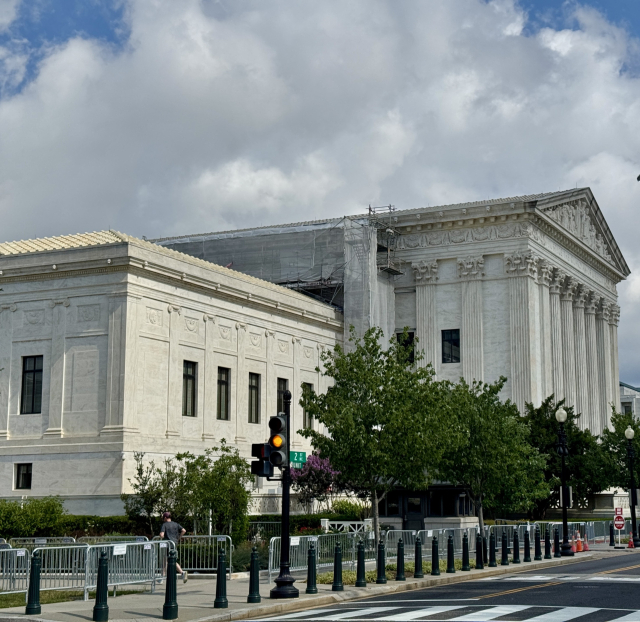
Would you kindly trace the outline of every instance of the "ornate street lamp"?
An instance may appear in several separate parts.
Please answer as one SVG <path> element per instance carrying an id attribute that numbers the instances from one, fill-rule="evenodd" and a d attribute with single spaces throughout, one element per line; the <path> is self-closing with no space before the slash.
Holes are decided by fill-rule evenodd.
<path id="1" fill-rule="evenodd" d="M 561 457 L 561 477 L 563 529 L 563 539 L 561 547 L 561 556 L 573 556 L 574 553 L 569 542 L 568 521 L 569 488 L 566 484 L 566 470 L 565 459 L 568 455 L 567 439 L 564 426 L 567 418 L 567 413 L 561 406 L 555 413 L 556 418 L 559 423 L 559 429 L 557 447 L 557 452 Z"/>
<path id="2" fill-rule="evenodd" d="M 629 462 L 630 475 L 631 505 L 632 530 L 631 537 L 635 547 L 640 546 L 640 539 L 638 535 L 636 523 L 636 506 L 637 502 L 635 485 L 634 468 L 635 451 L 632 443 L 635 433 L 633 429 L 629 426 L 625 431 L 625 436 L 627 439 L 627 455 Z"/>

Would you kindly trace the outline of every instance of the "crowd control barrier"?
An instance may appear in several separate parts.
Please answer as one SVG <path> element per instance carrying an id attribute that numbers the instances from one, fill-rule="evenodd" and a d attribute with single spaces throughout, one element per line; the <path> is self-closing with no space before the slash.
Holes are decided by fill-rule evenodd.
<path id="1" fill-rule="evenodd" d="M 34 537 L 12 538 L 8 541 L 12 548 L 24 548 L 31 552 L 37 548 L 44 547 L 65 545 L 68 544 L 74 544 L 76 540 L 72 537 L 68 537 Z"/>
<path id="2" fill-rule="evenodd" d="M 13 549 L 9 548 L 0 550 L 0 593 L 18 593 L 27 591 L 28 585 L 30 566 L 30 553 L 25 549 Z"/>
<path id="3" fill-rule="evenodd" d="M 139 542 L 148 542 L 148 538 L 145 536 L 111 536 L 108 535 L 104 536 L 84 536 L 79 538 L 77 542 L 85 544 L 92 545 L 107 543 Z"/>
<path id="4" fill-rule="evenodd" d="M 228 573 L 230 579 L 232 570 L 232 560 L 233 544 L 230 536 L 226 535 L 213 535 L 209 536 L 203 535 L 201 536 L 184 536 L 180 538 L 177 548 L 178 562 L 183 570 L 203 572 L 217 572 L 218 556 L 220 552 L 224 552 L 226 559 Z"/>

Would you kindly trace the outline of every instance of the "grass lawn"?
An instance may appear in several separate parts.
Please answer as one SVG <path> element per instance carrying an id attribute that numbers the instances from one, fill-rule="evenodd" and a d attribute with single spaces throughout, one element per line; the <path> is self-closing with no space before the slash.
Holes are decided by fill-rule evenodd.
<path id="1" fill-rule="evenodd" d="M 79 600 L 83 600 L 83 591 L 46 590 L 40 592 L 40 602 L 42 605 L 46 604 Z M 26 606 L 26 598 L 24 593 L 18 593 L 14 594 L 6 594 L 0 595 L 0 608 L 4 608 Z M 144 593 L 138 590 L 125 590 L 117 589 L 117 597 L 124 595 L 131 594 Z M 96 595 L 95 591 L 89 591 L 89 599 L 94 600 Z M 112 589 L 109 598 L 112 598 Z"/>

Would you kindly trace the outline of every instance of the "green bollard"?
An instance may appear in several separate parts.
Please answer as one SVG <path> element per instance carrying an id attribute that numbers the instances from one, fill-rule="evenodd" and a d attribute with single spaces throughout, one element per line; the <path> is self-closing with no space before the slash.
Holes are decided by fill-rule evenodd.
<path id="1" fill-rule="evenodd" d="M 414 578 L 424 578 L 423 566 L 422 553 L 422 545 L 420 537 L 418 536 L 415 543 L 415 555 L 414 557 L 415 561 L 415 565 Z"/>
<path id="2" fill-rule="evenodd" d="M 364 543 L 361 539 L 358 543 L 357 554 L 357 575 L 355 585 L 355 587 L 367 587 L 365 568 L 365 552 Z"/>
<path id="3" fill-rule="evenodd" d="M 530 549 L 530 537 L 528 528 L 525 532 L 524 539 L 524 562 L 531 562 Z"/>
<path id="4" fill-rule="evenodd" d="M 165 602 L 163 608 L 163 620 L 174 620 L 178 618 L 177 588 L 176 557 L 176 550 L 170 550 L 167 559 L 166 585 L 165 596 Z"/>
<path id="5" fill-rule="evenodd" d="M 106 552 L 102 551 L 99 557 L 96 592 L 96 598 L 92 618 L 94 622 L 107 622 L 109 617 L 109 608 L 107 603 L 108 591 L 108 561 Z"/>
<path id="6" fill-rule="evenodd" d="M 308 594 L 317 594 L 318 592 L 316 581 L 316 551 L 315 547 L 314 542 L 310 542 L 308 552 L 308 562 L 307 583 L 307 587 L 305 591 Z"/>
<path id="7" fill-rule="evenodd" d="M 501 566 L 505 566 L 509 565 L 508 552 L 508 546 L 507 539 L 506 530 L 503 530 L 502 537 L 502 555 Z"/>
<path id="8" fill-rule="evenodd" d="M 25 615 L 37 615 L 41 613 L 40 596 L 40 583 L 41 561 L 40 552 L 35 550 L 32 556 L 28 592 L 28 599 L 25 611 Z"/>
<path id="9" fill-rule="evenodd" d="M 521 560 L 520 561 L 519 538 L 517 529 L 518 528 L 514 529 L 513 546 L 513 563 L 519 564 Z"/>
<path id="10" fill-rule="evenodd" d="M 489 555 L 489 560 L 488 567 L 497 567 L 496 556 L 496 548 L 495 535 L 492 531 L 490 534 Z"/>
<path id="11" fill-rule="evenodd" d="M 452 535 L 449 535 L 447 545 L 447 566 L 446 573 L 455 573 L 454 543 Z"/>
<path id="12" fill-rule="evenodd" d="M 554 557 L 556 558 L 561 558 L 560 541 L 559 531 L 557 527 L 554 531 Z"/>
<path id="13" fill-rule="evenodd" d="M 538 561 L 542 560 L 541 541 L 539 528 L 536 525 L 535 537 L 534 535 L 535 540 L 535 544 L 534 546 L 535 550 L 534 561 Z"/>
<path id="14" fill-rule="evenodd" d="M 334 558 L 334 571 L 333 575 L 332 591 L 344 591 L 344 588 L 342 578 L 342 553 L 340 543 L 337 543 L 335 547 Z"/>
<path id="15" fill-rule="evenodd" d="M 545 552 L 544 559 L 552 559 L 551 550 L 551 542 L 550 531 L 549 527 L 547 527 L 545 533 Z"/>
<path id="16" fill-rule="evenodd" d="M 398 542 L 397 549 L 397 558 L 396 581 L 406 581 L 404 565 L 404 543 L 401 537 Z"/>
<path id="17" fill-rule="evenodd" d="M 386 574 L 386 570 L 385 547 L 384 543 L 381 538 L 378 545 L 377 568 L 377 573 L 376 584 L 387 584 Z"/>
<path id="18" fill-rule="evenodd" d="M 468 536 L 466 531 L 463 536 L 463 550 L 462 567 L 461 571 L 471 571 L 470 565 L 469 556 L 469 545 Z"/>
<path id="19" fill-rule="evenodd" d="M 484 558 L 483 543 L 483 539 L 479 531 L 476 537 L 476 569 L 481 571 L 484 567 Z"/>
<path id="20" fill-rule="evenodd" d="M 227 590 L 226 581 L 226 557 L 223 549 L 218 554 L 216 585 L 216 596 L 214 602 L 214 608 L 228 608 Z"/>
<path id="21" fill-rule="evenodd" d="M 432 541 L 432 569 L 431 576 L 439 576 L 440 574 L 439 561 L 438 540 L 435 534 Z"/>
<path id="22" fill-rule="evenodd" d="M 261 603 L 261 598 L 259 590 L 259 558 L 256 546 L 253 546 L 250 561 L 250 573 L 249 594 L 247 598 L 248 603 Z"/>

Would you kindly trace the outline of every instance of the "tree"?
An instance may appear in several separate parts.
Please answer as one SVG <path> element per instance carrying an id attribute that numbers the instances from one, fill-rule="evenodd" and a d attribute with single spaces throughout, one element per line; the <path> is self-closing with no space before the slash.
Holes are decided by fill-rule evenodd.
<path id="1" fill-rule="evenodd" d="M 630 473 L 627 452 L 628 441 L 623 433 L 630 426 L 634 429 L 635 435 L 632 441 L 636 457 L 634 465 L 634 477 L 636 485 L 640 485 L 640 423 L 636 421 L 631 413 L 621 414 L 613 410 L 611 418 L 611 429 L 605 428 L 602 434 L 602 450 L 608 461 L 606 469 L 609 476 L 609 486 L 616 487 L 626 490 L 630 489 Z"/>
<path id="2" fill-rule="evenodd" d="M 351 326 L 350 333 L 351 350 L 347 352 L 339 345 L 322 355 L 325 376 L 332 378 L 333 386 L 324 394 L 318 394 L 306 386 L 300 403 L 315 420 L 326 427 L 326 433 L 308 429 L 300 430 L 300 434 L 310 439 L 315 450 L 339 472 L 338 481 L 342 488 L 370 500 L 376 537 L 379 537 L 378 503 L 388 491 L 399 486 L 415 490 L 426 488 L 439 461 L 444 444 L 447 417 L 443 385 L 434 381 L 432 366 L 414 366 L 411 360 L 413 349 L 407 338 L 391 341 L 388 350 L 381 347 L 382 331 L 378 328 L 370 328 L 360 340 Z M 417 351 L 414 358 L 419 363 L 421 356 Z"/>
<path id="3" fill-rule="evenodd" d="M 440 471 L 442 479 L 463 487 L 475 505 L 481 531 L 484 527 L 484 510 L 505 511 L 527 511 L 537 499 L 548 495 L 549 491 L 543 476 L 545 457 L 528 443 L 529 429 L 515 405 L 509 401 L 503 403 L 498 396 L 506 381 L 503 377 L 493 384 L 475 382 L 470 386 L 462 379 L 457 385 L 449 384 L 452 417 L 456 432 L 456 442 L 449 445 L 444 453 Z"/>
<path id="4" fill-rule="evenodd" d="M 136 464 L 135 475 L 133 479 L 129 478 L 128 480 L 133 490 L 132 494 L 125 493 L 121 494 L 121 498 L 124 504 L 126 513 L 128 517 L 135 520 L 139 516 L 145 517 L 149 526 L 150 533 L 154 533 L 152 518 L 157 512 L 162 494 L 156 467 L 154 462 L 152 461 L 145 465 L 143 461 L 144 456 L 144 452 L 134 452 L 134 457 Z"/>
<path id="5" fill-rule="evenodd" d="M 610 487 L 609 458 L 598 441 L 598 437 L 587 430 L 581 430 L 577 425 L 580 415 L 576 414 L 573 407 L 564 407 L 564 399 L 556 403 L 553 394 L 535 409 L 532 404 L 526 404 L 526 413 L 524 419 L 529 427 L 528 441 L 539 453 L 547 456 L 544 471 L 544 479 L 551 491 L 560 487 L 561 465 L 561 458 L 557 453 L 557 445 L 559 426 L 555 416 L 556 412 L 562 405 L 567 413 L 567 419 L 564 425 L 567 438 L 568 455 L 566 459 L 567 485 L 572 486 L 574 497 L 579 500 L 583 500 Z M 533 518 L 544 519 L 547 511 L 558 498 L 558 493 L 537 499 L 532 512 Z"/>
<path id="6" fill-rule="evenodd" d="M 298 493 L 298 498 L 301 504 L 307 507 L 312 507 L 313 501 L 317 501 L 321 504 L 326 502 L 329 498 L 339 490 L 338 476 L 341 474 L 332 468 L 329 459 L 321 458 L 318 454 L 313 454 L 308 457 L 302 469 L 291 469 L 292 484 L 294 491 Z"/>

